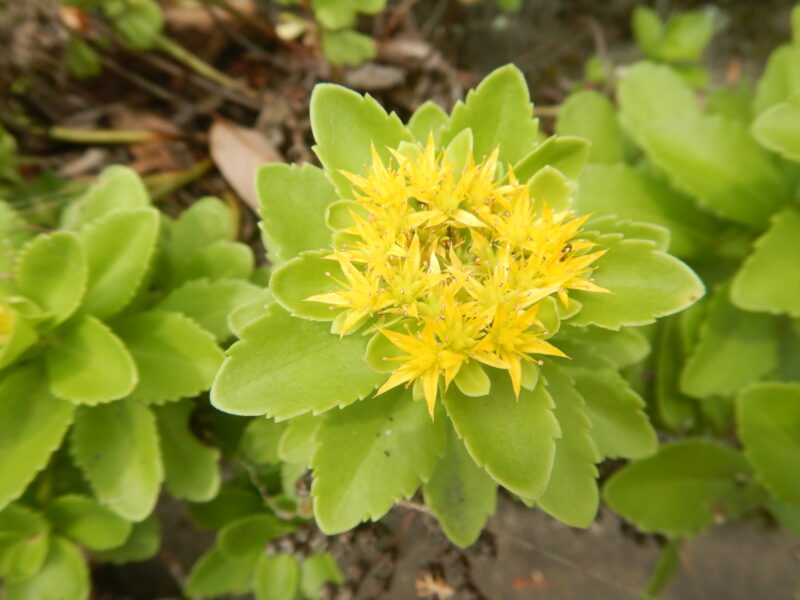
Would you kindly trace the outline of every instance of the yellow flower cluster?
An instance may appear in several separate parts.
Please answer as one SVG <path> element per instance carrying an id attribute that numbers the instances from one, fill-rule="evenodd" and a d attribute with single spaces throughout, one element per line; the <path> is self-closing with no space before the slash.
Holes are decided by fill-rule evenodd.
<path id="1" fill-rule="evenodd" d="M 472 360 L 509 371 L 515 394 L 519 394 L 522 378 L 522 363 L 533 354 L 565 355 L 543 338 L 549 334 L 537 316 L 542 299 L 554 294 L 567 305 L 567 290 L 605 291 L 590 281 L 591 265 L 603 252 L 589 252 L 594 243 L 576 238 L 586 217 L 575 218 L 570 212 L 553 212 L 546 203 L 530 197 L 528 184 L 518 182 L 512 173 L 501 175 L 496 152 L 478 164 L 470 154 L 463 166 L 453 163 L 444 151 L 437 152 L 431 138 L 426 145 L 393 152 L 394 160 L 385 165 L 373 147 L 373 163 L 364 176 L 344 173 L 352 184 L 356 204 L 350 212 L 354 225 L 344 231 L 351 241 L 339 245 L 328 258 L 338 262 L 345 280 L 336 279 L 337 289 L 308 298 L 345 311 L 340 330 L 343 336 L 373 317 L 379 317 L 375 327 L 403 352 L 399 365 L 378 392 L 419 380 L 432 416 L 441 375 L 447 387 L 467 361 Z"/>

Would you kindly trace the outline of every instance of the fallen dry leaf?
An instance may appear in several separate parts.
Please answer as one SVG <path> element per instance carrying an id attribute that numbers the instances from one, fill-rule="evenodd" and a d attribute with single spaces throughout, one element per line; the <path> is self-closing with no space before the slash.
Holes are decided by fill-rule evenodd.
<path id="1" fill-rule="evenodd" d="M 258 204 L 255 186 L 256 170 L 265 163 L 283 161 L 282 156 L 266 137 L 256 130 L 242 127 L 223 119 L 216 119 L 209 132 L 209 145 L 212 159 L 226 180 L 248 206 L 257 212 Z"/>

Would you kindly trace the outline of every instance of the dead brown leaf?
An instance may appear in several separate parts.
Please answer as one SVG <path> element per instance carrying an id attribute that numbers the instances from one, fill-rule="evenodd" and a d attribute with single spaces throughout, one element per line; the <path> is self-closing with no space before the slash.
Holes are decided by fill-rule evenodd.
<path id="1" fill-rule="evenodd" d="M 223 119 L 217 119 L 212 126 L 209 135 L 210 152 L 212 159 L 226 180 L 248 206 L 257 212 L 258 202 L 255 185 L 256 172 L 259 167 L 266 163 L 284 161 L 279 152 L 267 138 L 256 130 L 242 127 Z"/>

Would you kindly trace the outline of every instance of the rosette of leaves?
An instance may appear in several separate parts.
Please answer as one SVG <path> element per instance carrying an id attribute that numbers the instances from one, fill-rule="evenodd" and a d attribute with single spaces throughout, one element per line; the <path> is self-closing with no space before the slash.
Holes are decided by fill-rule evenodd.
<path id="1" fill-rule="evenodd" d="M 405 125 L 371 98 L 335 85 L 318 85 L 311 99 L 311 122 L 322 167 L 267 165 L 258 174 L 264 241 L 275 267 L 269 286 L 275 301 L 242 332 L 212 386 L 212 403 L 221 410 L 242 415 L 263 415 L 287 425 L 279 446 L 283 460 L 313 469 L 314 515 L 323 532 L 336 533 L 384 515 L 397 499 L 410 497 L 421 487 L 427 504 L 453 542 L 469 546 L 494 508 L 497 485 L 570 524 L 588 527 L 597 510 L 596 464 L 605 457 L 643 457 L 655 452 L 657 443 L 640 398 L 618 371 L 648 353 L 648 339 L 636 327 L 689 306 L 704 293 L 699 279 L 685 264 L 665 252 L 670 233 L 662 227 L 628 219 L 597 218 L 591 231 L 578 232 L 583 219 L 571 213 L 572 181 L 582 167 L 590 147 L 574 136 L 540 139 L 525 80 L 516 68 L 508 65 L 492 73 L 448 114 L 433 103 L 425 103 Z M 476 306 L 458 283 L 496 291 L 505 315 L 496 319 L 470 313 Z M 472 177 L 471 201 L 428 207 L 417 200 L 440 189 L 454 193 L 461 175 Z M 505 267 L 517 269 L 536 252 L 548 269 L 519 289 L 504 280 Z M 484 328 L 457 349 L 436 330 L 440 323 Z M 382 214 L 388 221 L 370 221 L 370 198 L 387 193 L 399 212 Z M 368 265 L 352 255 L 368 236 L 388 254 Z M 504 198 L 513 193 L 517 208 L 486 213 L 474 199 Z M 416 301 L 422 281 L 441 303 L 440 314 Z M 374 280 L 383 263 L 397 271 L 397 280 Z M 415 225 L 396 238 L 381 229 L 396 217 L 393 227 Z M 435 180 L 407 193 L 411 175 Z M 509 256 L 512 238 L 527 248 Z M 383 308 L 370 309 L 376 297 Z"/>
<path id="2" fill-rule="evenodd" d="M 310 503 L 307 491 L 298 482 L 305 472 L 305 466 L 297 463 L 288 446 L 279 452 L 280 443 L 287 425 L 262 418 L 251 419 L 242 432 L 231 455 L 232 462 L 243 469 L 239 475 L 227 481 L 213 501 L 189 504 L 189 514 L 200 528 L 217 530 L 216 542 L 193 566 L 186 583 L 186 594 L 192 597 L 210 598 L 226 594 L 240 594 L 253 593 L 258 600 L 292 600 L 296 598 L 317 599 L 324 583 L 342 583 L 343 577 L 334 560 L 313 538 L 326 540 L 319 532 L 312 531 Z M 294 460 L 290 463 L 284 462 L 279 455 L 287 452 Z"/>
<path id="3" fill-rule="evenodd" d="M 647 62 L 633 65 L 616 90 L 617 109 L 608 97 L 582 90 L 567 100 L 556 128 L 561 134 L 584 135 L 594 142 L 589 165 L 580 177 L 576 206 L 582 211 L 604 211 L 625 219 L 642 219 L 662 225 L 673 233 L 670 250 L 694 267 L 712 292 L 708 299 L 659 325 L 651 366 L 656 376 L 646 395 L 663 428 L 694 437 L 665 446 L 657 454 L 623 468 L 607 483 L 606 498 L 611 507 L 644 531 L 679 537 L 697 534 L 721 515 L 733 517 L 762 506 L 796 532 L 800 507 L 800 223 L 798 188 L 800 181 L 800 5 L 793 12 L 793 42 L 775 49 L 757 86 L 724 87 L 713 91 L 703 104 L 672 68 Z M 733 433 L 739 441 L 733 448 L 729 442 Z"/>
<path id="4" fill-rule="evenodd" d="M 36 233 L 10 205 L 0 202 L 0 361 L 0 511 L 24 495 L 28 509 L 47 512 L 55 493 L 78 493 L 127 522 L 142 523 L 153 510 L 163 483 L 174 496 L 198 501 L 213 498 L 219 486 L 218 451 L 201 443 L 188 426 L 195 396 L 207 390 L 224 356 L 220 345 L 232 337 L 234 330 L 249 319 L 250 304 L 259 308 L 265 302 L 263 290 L 248 280 L 253 274 L 253 257 L 248 247 L 233 240 L 236 225 L 227 205 L 210 197 L 196 202 L 174 222 L 152 207 L 141 179 L 131 170 L 113 166 L 102 173 L 97 184 L 63 212 L 61 227 L 48 233 Z M 32 586 L 49 585 L 45 559 L 45 571 L 27 570 Z M 64 543 L 49 546 L 64 558 Z"/>

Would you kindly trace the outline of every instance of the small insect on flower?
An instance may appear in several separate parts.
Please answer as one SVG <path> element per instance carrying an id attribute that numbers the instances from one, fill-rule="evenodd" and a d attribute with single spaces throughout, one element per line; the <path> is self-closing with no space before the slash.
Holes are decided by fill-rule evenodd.
<path id="1" fill-rule="evenodd" d="M 532 355 L 565 356 L 560 350 L 546 341 L 547 330 L 538 317 L 542 301 L 553 294 L 566 306 L 569 290 L 606 292 L 590 280 L 593 264 L 604 252 L 591 250 L 596 244 L 579 238 L 586 217 L 575 217 L 570 211 L 554 212 L 546 202 L 531 197 L 527 183 L 518 181 L 510 167 L 506 176 L 498 164 L 498 150 L 479 162 L 470 154 L 462 166 L 453 162 L 444 150 L 436 150 L 432 136 L 426 146 L 406 146 L 385 164 L 373 147 L 372 162 L 365 175 L 344 173 L 351 183 L 358 210 L 350 210 L 353 225 L 343 231 L 352 239 L 327 257 L 340 265 L 344 278 L 333 291 L 308 298 L 344 312 L 339 330 L 343 336 L 368 322 L 404 354 L 392 359 L 401 362 L 378 392 L 419 381 L 432 417 L 441 377 L 447 387 L 465 363 L 471 360 L 508 371 L 516 394 L 520 393 L 523 361 L 533 361 Z"/>

